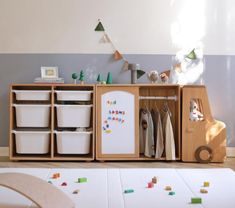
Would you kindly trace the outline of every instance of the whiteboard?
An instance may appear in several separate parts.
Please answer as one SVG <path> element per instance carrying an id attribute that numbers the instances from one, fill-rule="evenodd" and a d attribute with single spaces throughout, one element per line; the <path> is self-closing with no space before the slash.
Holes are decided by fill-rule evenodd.
<path id="1" fill-rule="evenodd" d="M 101 98 L 101 132 L 101 136 L 102 140 L 101 145 L 101 154 L 135 154 L 135 96 L 129 92 L 123 91 L 112 91 L 103 94 Z"/>

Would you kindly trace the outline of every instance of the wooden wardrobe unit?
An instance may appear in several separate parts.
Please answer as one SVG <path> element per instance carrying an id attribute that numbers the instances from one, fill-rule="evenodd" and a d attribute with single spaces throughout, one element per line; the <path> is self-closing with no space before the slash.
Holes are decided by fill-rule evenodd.
<path id="1" fill-rule="evenodd" d="M 157 159 L 153 157 L 146 157 L 139 153 L 139 110 L 144 107 L 151 109 L 157 106 L 160 110 L 166 101 L 172 114 L 171 118 L 174 134 L 176 154 L 176 160 L 181 160 L 181 142 L 180 131 L 181 127 L 180 96 L 180 85 L 164 85 L 142 84 L 140 85 L 97 85 L 96 89 L 97 111 L 97 131 L 96 160 L 147 160 L 152 161 L 161 160 L 165 160 L 165 157 Z M 118 114 L 125 110 L 126 108 L 125 116 Z M 105 127 L 110 127 L 112 124 L 112 129 L 108 129 Z M 123 120 L 124 122 L 120 124 L 119 120 Z"/>

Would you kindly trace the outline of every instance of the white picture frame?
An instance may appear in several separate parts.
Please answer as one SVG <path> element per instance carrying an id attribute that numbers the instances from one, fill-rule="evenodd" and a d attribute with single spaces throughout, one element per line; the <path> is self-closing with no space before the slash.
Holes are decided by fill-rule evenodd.
<path id="1" fill-rule="evenodd" d="M 58 72 L 58 67 L 53 67 L 55 66 L 51 67 L 45 66 L 41 66 L 41 78 L 44 79 L 55 79 L 59 77 Z"/>

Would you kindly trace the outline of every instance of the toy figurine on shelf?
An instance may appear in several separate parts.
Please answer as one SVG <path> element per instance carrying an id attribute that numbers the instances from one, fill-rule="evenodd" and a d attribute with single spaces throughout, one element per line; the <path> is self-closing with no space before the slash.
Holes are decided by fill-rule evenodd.
<path id="1" fill-rule="evenodd" d="M 80 84 L 84 84 L 85 74 L 84 76 L 84 71 L 82 69 L 80 72 L 80 78 L 79 76 Z"/>
<path id="2" fill-rule="evenodd" d="M 154 83 L 153 84 L 157 82 L 159 75 L 158 77 L 158 72 L 155 70 L 153 70 L 147 73 L 147 75 L 148 79 L 152 82 L 150 83 Z"/>
<path id="3" fill-rule="evenodd" d="M 97 80 L 95 80 L 99 83 L 97 84 L 100 84 L 102 83 L 102 79 L 101 74 L 98 74 Z"/>
<path id="4" fill-rule="evenodd" d="M 160 74 L 160 78 L 162 83 L 165 84 L 167 84 L 169 80 L 169 75 L 168 77 L 167 73 L 164 72 Z"/>
<path id="5" fill-rule="evenodd" d="M 191 99 L 190 102 L 190 120 L 193 121 L 200 121 L 204 120 L 204 117 L 202 113 L 200 112 L 198 104 L 196 99 Z"/>
<path id="6" fill-rule="evenodd" d="M 73 81 L 74 79 L 74 84 L 76 84 L 78 77 L 77 73 L 73 73 L 72 76 Z"/>
<path id="7" fill-rule="evenodd" d="M 106 83 L 107 84 L 112 84 L 112 76 L 110 72 L 108 72 Z"/>

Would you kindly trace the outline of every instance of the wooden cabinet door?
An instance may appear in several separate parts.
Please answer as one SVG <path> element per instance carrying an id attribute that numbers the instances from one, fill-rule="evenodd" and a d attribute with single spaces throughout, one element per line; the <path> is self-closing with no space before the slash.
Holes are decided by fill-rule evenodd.
<path id="1" fill-rule="evenodd" d="M 97 159 L 102 158 L 112 159 L 113 158 L 134 158 L 139 156 L 139 152 L 138 148 L 139 144 L 138 139 L 138 125 L 139 121 L 138 110 L 138 87 L 132 86 L 114 86 L 97 86 L 96 94 L 97 102 L 96 108 L 97 116 L 97 149 Z"/>

